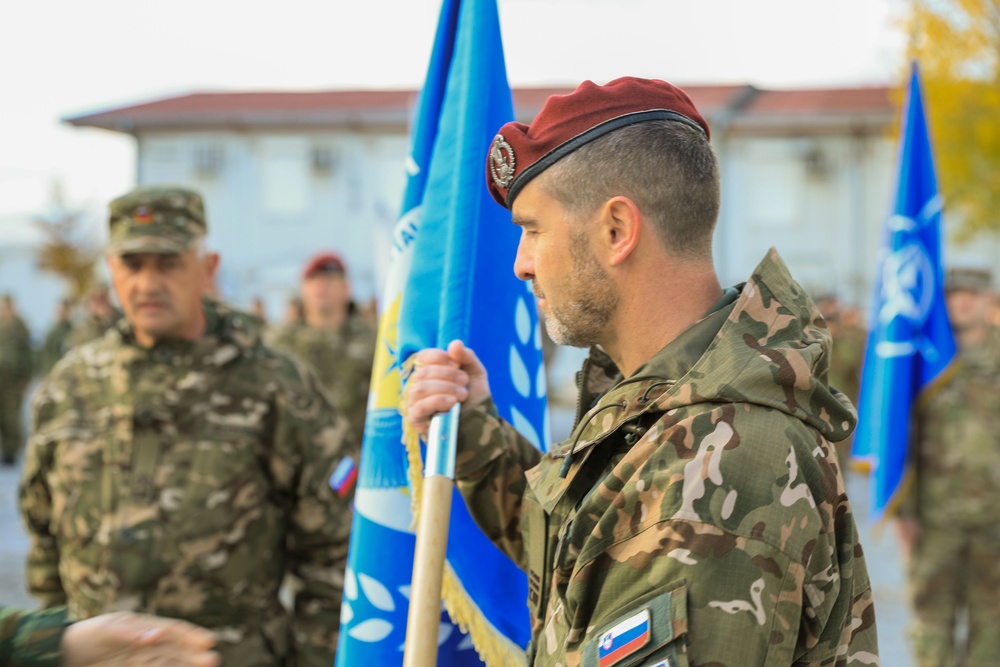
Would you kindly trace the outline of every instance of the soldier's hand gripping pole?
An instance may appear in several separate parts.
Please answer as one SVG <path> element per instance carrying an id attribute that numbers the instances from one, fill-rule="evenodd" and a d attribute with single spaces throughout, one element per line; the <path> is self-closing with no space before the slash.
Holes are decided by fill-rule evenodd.
<path id="1" fill-rule="evenodd" d="M 436 667 L 441 610 L 442 584 L 449 530 L 451 501 L 453 495 L 457 429 L 461 404 L 456 404 L 447 413 L 437 414 L 431 419 L 427 441 L 427 461 L 425 467 L 421 504 L 417 523 L 416 542 L 404 654 L 404 667 Z"/>

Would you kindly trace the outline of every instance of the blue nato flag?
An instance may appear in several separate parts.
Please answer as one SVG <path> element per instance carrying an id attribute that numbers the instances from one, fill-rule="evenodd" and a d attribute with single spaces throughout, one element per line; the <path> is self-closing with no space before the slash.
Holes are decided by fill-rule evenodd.
<path id="1" fill-rule="evenodd" d="M 938 193 L 931 145 L 921 91 L 918 67 L 914 63 L 901 127 L 894 205 L 884 227 L 878 261 L 859 404 L 859 421 L 853 449 L 853 456 L 870 461 L 872 476 L 872 515 L 877 521 L 892 514 L 906 493 L 910 482 L 910 461 L 911 413 L 921 395 L 932 388 L 955 357 L 956 347 L 944 300 L 942 250 L 942 201 Z"/>
<path id="2" fill-rule="evenodd" d="M 475 351 L 490 372 L 491 394 L 500 414 L 540 448 L 548 436 L 545 377 L 537 312 L 529 287 L 517 279 L 511 268 L 520 236 L 507 211 L 493 202 L 484 184 L 486 156 L 497 129 L 513 118 L 512 98 L 507 80 L 495 0 L 444 0 L 427 77 L 417 102 L 401 217 L 395 229 L 391 263 L 380 315 L 379 340 L 368 407 L 342 613 L 337 665 L 401 665 L 414 549 L 403 425 L 398 412 L 403 366 L 410 355 L 426 347 L 443 347 L 459 338 Z M 480 652 L 493 664 L 505 664 L 496 657 L 520 654 L 530 637 L 526 576 L 479 531 L 458 494 L 453 500 L 446 572 L 458 586 L 446 587 L 446 604 L 472 632 L 464 636 L 446 613 L 442 615 L 439 642 L 439 665 L 481 665 Z"/>

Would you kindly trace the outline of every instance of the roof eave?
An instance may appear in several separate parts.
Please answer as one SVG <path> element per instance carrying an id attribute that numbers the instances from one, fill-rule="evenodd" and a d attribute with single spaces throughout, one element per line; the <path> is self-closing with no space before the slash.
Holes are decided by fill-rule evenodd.
<path id="1" fill-rule="evenodd" d="M 160 113 L 123 117 L 118 114 L 100 114 L 66 118 L 62 121 L 78 127 L 91 127 L 126 133 L 134 135 L 142 131 L 161 130 L 229 130 L 251 128 L 302 127 L 335 129 L 340 128 L 389 129 L 405 131 L 409 118 L 405 112 L 394 110 L 351 111 L 343 112 L 322 110 L 311 112 L 261 112 L 215 113 L 211 112 L 195 113 Z"/>
<path id="2" fill-rule="evenodd" d="M 731 136 L 745 135 L 765 135 L 774 136 L 835 134 L 840 135 L 884 135 L 894 118 L 894 112 L 880 112 L 832 113 L 786 113 L 737 115 L 733 117 L 727 129 Z"/>

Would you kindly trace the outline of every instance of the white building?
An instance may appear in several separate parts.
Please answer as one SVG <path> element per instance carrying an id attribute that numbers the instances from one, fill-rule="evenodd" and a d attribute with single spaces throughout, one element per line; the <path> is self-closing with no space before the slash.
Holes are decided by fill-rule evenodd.
<path id="1" fill-rule="evenodd" d="M 273 317 L 295 288 L 299 269 L 307 255 L 329 247 L 347 256 L 357 296 L 364 301 L 378 294 L 388 254 L 388 241 L 402 197 L 409 117 L 416 98 L 416 91 L 328 91 L 320 92 L 202 93 L 169 98 L 67 118 L 69 124 L 126 133 L 136 137 L 139 183 L 175 182 L 201 190 L 207 201 L 211 243 L 223 253 L 221 292 L 239 305 L 262 295 Z M 763 90 L 747 85 L 713 86 L 684 86 L 710 124 L 723 175 L 723 204 L 716 244 L 717 265 L 724 283 L 742 282 L 771 245 L 776 245 L 801 283 L 812 292 L 834 292 L 853 303 L 866 303 L 872 281 L 881 225 L 891 198 L 896 141 L 891 133 L 895 109 L 888 87 L 871 87 L 818 90 Z M 528 123 L 549 95 L 569 92 L 570 88 L 516 89 L 514 97 L 519 119 Z"/>

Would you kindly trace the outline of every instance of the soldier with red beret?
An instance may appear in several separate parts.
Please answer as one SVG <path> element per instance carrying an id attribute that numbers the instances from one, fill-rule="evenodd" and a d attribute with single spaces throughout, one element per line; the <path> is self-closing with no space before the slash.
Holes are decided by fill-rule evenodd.
<path id="1" fill-rule="evenodd" d="M 490 396 L 487 370 L 461 341 L 419 352 L 406 389 L 407 420 L 425 434 L 430 417 L 462 401 L 455 482 L 484 532 L 528 573 L 532 638 L 527 649 L 528 664 L 539 666 L 867 666 L 879 664 L 871 584 L 833 443 L 849 436 L 857 420 L 852 405 L 825 383 L 831 337 L 814 305 L 772 248 L 744 284 L 723 288 L 715 274 L 711 243 L 720 203 L 720 179 L 707 124 L 683 90 L 662 81 L 628 77 L 602 85 L 586 82 L 570 95 L 551 97 L 532 124 L 507 123 L 489 148 L 486 169 L 488 190 L 522 231 L 513 271 L 531 284 L 554 341 L 592 349 L 581 373 L 578 417 L 570 439 L 542 454 L 498 417 Z"/>
<path id="2" fill-rule="evenodd" d="M 298 358 L 316 375 L 337 411 L 350 423 L 355 442 L 360 443 L 363 438 L 366 409 L 375 350 L 376 332 L 367 322 L 352 299 L 345 261 L 335 253 L 324 251 L 312 256 L 304 266 L 300 286 L 301 320 L 288 323 L 273 334 L 272 345 Z"/>

